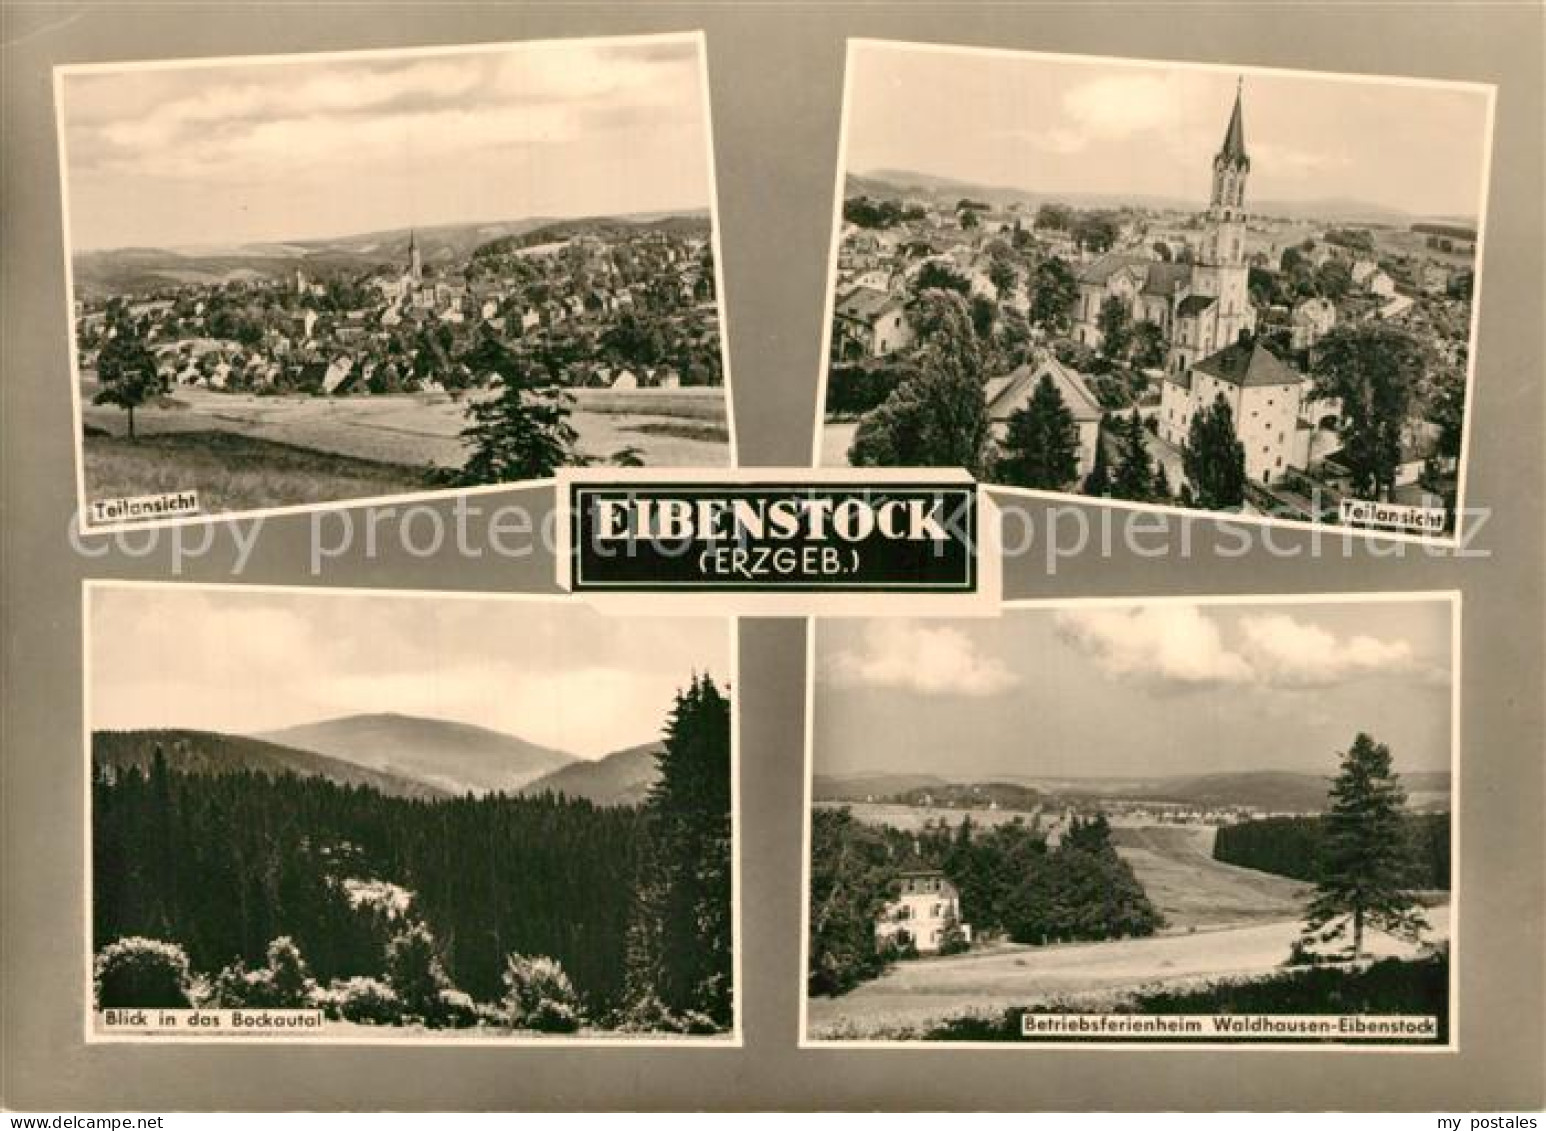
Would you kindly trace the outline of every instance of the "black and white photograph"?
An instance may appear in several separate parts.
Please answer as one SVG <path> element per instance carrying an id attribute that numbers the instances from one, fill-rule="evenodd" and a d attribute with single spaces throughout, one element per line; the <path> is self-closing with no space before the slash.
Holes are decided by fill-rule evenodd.
<path id="1" fill-rule="evenodd" d="M 435 1041 L 737 1044 L 734 622 L 710 617 L 606 617 L 580 604 L 554 598 L 97 582 L 85 588 L 90 962 L 88 1041 L 294 1039 L 361 1043 Z"/>
<path id="2" fill-rule="evenodd" d="M 1495 89 L 1477 84 L 858 41 L 849 46 L 816 462 L 824 466 L 963 466 L 991 485 L 1144 507 L 1207 511 L 1262 522 L 1331 524 L 1396 538 L 1454 542 L 1461 511 Z"/>
<path id="3" fill-rule="evenodd" d="M 1001 620 L 861 620 L 820 622 L 811 646 L 808 758 L 806 977 L 802 1042 L 993 1044 L 1003 1042 L 1452 1049 L 1455 1018 L 1450 943 L 1455 927 L 1459 599 L 1454 593 L 1086 601 L 1009 606 Z"/>
<path id="4" fill-rule="evenodd" d="M 718 467 L 735 463 L 719 280 L 711 134 L 702 36 L 674 34 L 439 48 L 56 67 L 54 74 L 70 295 L 82 530 L 104 530 L 548 479 L 562 466 Z"/>

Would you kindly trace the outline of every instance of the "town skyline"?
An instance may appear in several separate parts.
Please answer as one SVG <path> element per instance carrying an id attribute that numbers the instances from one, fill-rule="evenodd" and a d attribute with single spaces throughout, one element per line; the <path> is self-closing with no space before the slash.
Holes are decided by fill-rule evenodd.
<path id="1" fill-rule="evenodd" d="M 1356 733 L 1363 731 L 1392 746 L 1400 771 L 1449 770 L 1451 761 L 1451 604 L 1437 600 L 1288 603 L 1098 603 L 1015 610 L 994 621 L 834 621 L 820 626 L 814 677 L 813 767 L 816 774 L 925 773 L 956 781 L 990 781 L 994 775 L 1043 778 L 1129 778 L 1271 770 L 1329 774 Z"/>
<path id="2" fill-rule="evenodd" d="M 61 70 L 59 103 L 72 251 L 215 246 L 336 238 L 345 234 L 491 222 L 486 217 L 609 216 L 688 212 L 712 208 L 710 149 L 698 40 L 689 36 L 661 36 L 629 41 L 551 41 L 424 52 L 201 62 L 190 65 Z"/>
<path id="3" fill-rule="evenodd" d="M 1480 88 L 1458 84 L 1198 67 L 1185 64 L 1141 63 L 864 43 L 852 49 L 845 169 L 850 175 L 905 170 L 952 181 L 1046 196 L 1062 193 L 1207 201 L 1207 166 L 1235 93 L 1243 84 L 1247 143 L 1253 157 L 1253 199 L 1286 203 L 1346 198 L 1416 217 L 1479 217 L 1489 140 L 1488 99 Z M 1370 139 L 1377 139 L 1378 159 L 1369 155 Z"/>

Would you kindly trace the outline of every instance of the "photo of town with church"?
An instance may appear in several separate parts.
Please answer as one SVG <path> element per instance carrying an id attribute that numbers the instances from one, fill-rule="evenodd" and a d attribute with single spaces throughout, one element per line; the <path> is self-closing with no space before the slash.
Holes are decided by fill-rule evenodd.
<path id="1" fill-rule="evenodd" d="M 734 461 L 716 267 L 712 157 L 700 36 L 672 35 L 450 48 L 58 68 L 56 82 L 75 351 L 83 526 L 89 529 L 201 515 L 234 514 L 547 478 L 563 466 L 727 466 Z"/>
<path id="2" fill-rule="evenodd" d="M 990 484 L 1291 522 L 1330 523 L 1429 537 L 1453 538 L 1459 511 L 1491 116 L 1491 87 L 1024 54 L 864 41 L 851 45 L 819 462 L 826 466 L 963 466 Z"/>

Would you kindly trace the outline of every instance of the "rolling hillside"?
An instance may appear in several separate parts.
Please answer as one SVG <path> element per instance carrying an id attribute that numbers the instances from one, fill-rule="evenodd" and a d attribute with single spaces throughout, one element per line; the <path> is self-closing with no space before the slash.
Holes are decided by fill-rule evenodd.
<path id="1" fill-rule="evenodd" d="M 880 800 L 919 789 L 944 788 L 950 784 L 944 779 L 933 775 L 897 773 L 875 773 L 834 776 L 815 774 L 812 783 L 812 801 L 853 801 Z"/>
<path id="2" fill-rule="evenodd" d="M 594 761 L 577 761 L 525 785 L 519 792 L 528 796 L 551 792 L 588 800 L 603 806 L 642 804 L 658 776 L 656 756 L 664 747 L 657 741 L 616 752 Z"/>
<path id="3" fill-rule="evenodd" d="M 1061 203 L 1080 208 L 1107 208 L 1136 207 L 1185 211 L 1198 211 L 1206 201 L 1141 193 L 1121 194 L 1066 192 L 1049 193 L 999 185 L 984 185 L 908 170 L 883 169 L 845 177 L 845 197 L 867 196 L 879 199 L 921 199 L 949 208 L 964 197 L 1002 207 L 1018 204 L 1031 210 L 1044 203 Z M 1420 217 L 1369 201 L 1340 198 L 1300 200 L 1253 200 L 1250 210 L 1256 214 L 1290 219 L 1335 221 L 1406 227 L 1416 220 L 1437 218 Z"/>
<path id="4" fill-rule="evenodd" d="M 244 736 L 196 730 L 158 729 L 127 731 L 96 731 L 92 736 L 93 763 L 123 771 L 133 765 L 148 773 L 157 748 L 161 749 L 170 769 L 182 773 L 215 775 L 249 770 L 275 777 L 289 772 L 304 777 L 316 776 L 343 786 L 368 786 L 390 796 L 428 799 L 445 795 L 442 791 L 424 783 L 289 746 Z"/>
<path id="5" fill-rule="evenodd" d="M 384 773 L 421 782 L 443 792 L 480 794 L 498 791 L 514 792 L 533 781 L 575 761 L 572 755 L 531 743 L 512 735 L 462 723 L 390 713 L 349 716 L 296 726 L 257 736 L 265 740 L 312 751 Z"/>
<path id="6" fill-rule="evenodd" d="M 613 235 L 637 228 L 708 232 L 707 213 L 686 213 L 681 215 L 570 219 L 537 217 L 508 221 L 456 224 L 365 233 L 331 238 L 231 245 L 175 248 L 137 247 L 80 252 L 72 257 L 73 281 L 81 297 L 97 298 L 121 294 L 145 294 L 181 285 L 214 285 L 226 282 L 289 279 L 298 267 L 314 280 L 357 276 L 387 265 L 407 265 L 410 234 L 416 239 L 426 268 L 460 268 L 481 248 L 491 245 L 521 246 L 585 234 Z"/>
<path id="7" fill-rule="evenodd" d="M 977 782 L 949 782 L 935 776 L 884 772 L 837 777 L 816 774 L 813 781 L 813 801 L 893 801 L 899 804 L 923 804 L 924 793 L 933 796 L 933 805 L 955 806 L 974 793 L 987 798 L 988 791 L 1028 794 L 1022 800 L 1032 805 L 1042 800 L 1080 802 L 1123 801 L 1164 803 L 1205 808 L 1251 808 L 1267 812 L 1312 813 L 1325 809 L 1330 778 L 1294 771 L 1262 770 L 1144 778 L 1043 778 L 1003 774 Z M 1421 771 L 1401 776 L 1416 808 L 1447 810 L 1451 776 L 1448 771 Z M 1010 801 L 1003 796 L 991 798 L 1004 808 Z"/>

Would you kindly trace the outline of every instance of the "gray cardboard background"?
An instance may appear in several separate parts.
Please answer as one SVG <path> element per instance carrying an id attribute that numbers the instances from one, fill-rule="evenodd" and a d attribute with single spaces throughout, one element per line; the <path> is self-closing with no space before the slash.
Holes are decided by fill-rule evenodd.
<path id="1" fill-rule="evenodd" d="M 525 1109 L 551 1108 L 1528 1109 L 1543 1103 L 1543 649 L 1542 10 L 1537 4 L 1492 7 L 1398 6 L 671 5 L 359 6 L 9 6 L 4 9 L 3 422 L 4 715 L 0 791 L 4 910 L 0 920 L 0 1103 L 12 1109 Z M 66 326 L 49 69 L 56 62 L 400 46 L 696 28 L 707 30 L 732 367 L 743 464 L 800 464 L 808 460 L 828 256 L 845 35 L 1490 81 L 1500 85 L 1467 503 L 1495 508 L 1466 561 L 1357 541 L 1309 561 L 1306 532 L 1275 535 L 1301 557 L 1217 560 L 1207 553 L 1220 527 L 1194 521 L 1191 561 L 1088 554 L 1049 577 L 1038 554 L 1005 563 L 1006 597 L 1459 588 L 1464 591 L 1459 1054 L 1050 1050 L 797 1051 L 804 626 L 799 620 L 743 620 L 741 654 L 744 1050 L 92 1046 L 81 1043 L 83 945 L 79 582 L 82 576 L 168 578 L 168 554 L 79 559 L 65 538 L 74 495 Z M 314 579 L 305 573 L 307 518 L 271 521 L 245 581 L 550 591 L 550 560 L 350 559 Z M 231 580 L 228 546 L 187 569 L 186 578 Z M 500 495 L 548 508 L 545 490 Z M 1003 506 L 1039 518 L 1042 505 L 1004 499 Z"/>

